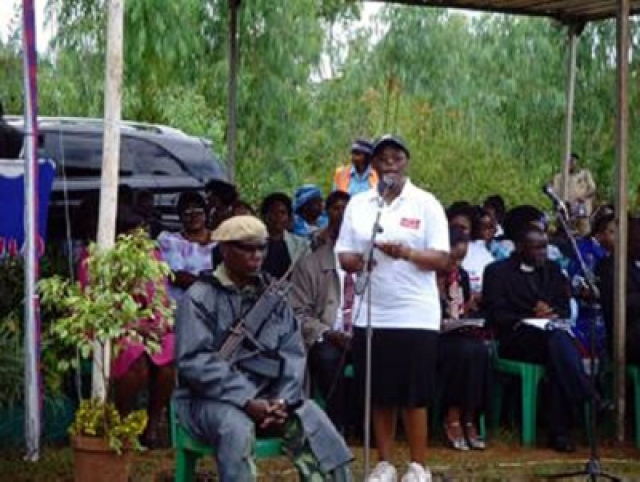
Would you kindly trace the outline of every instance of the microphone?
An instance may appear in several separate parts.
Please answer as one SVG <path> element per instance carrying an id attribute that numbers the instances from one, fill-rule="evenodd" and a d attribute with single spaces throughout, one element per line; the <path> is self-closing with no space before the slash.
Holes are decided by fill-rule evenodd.
<path id="1" fill-rule="evenodd" d="M 563 202 L 555 192 L 551 186 L 547 184 L 543 186 L 542 190 L 545 195 L 553 202 L 555 206 L 562 211 L 565 216 L 568 216 L 566 204 Z"/>
<path id="2" fill-rule="evenodd" d="M 377 191 L 380 196 L 384 196 L 384 195 L 388 189 L 388 185 L 385 179 L 386 176 L 379 178 L 379 180 L 377 186 Z"/>
<path id="3" fill-rule="evenodd" d="M 384 197 L 395 185 L 395 180 L 392 176 L 388 175 L 384 175 L 379 179 L 377 187 L 377 191 L 380 197 L 380 204 L 384 203 Z"/>

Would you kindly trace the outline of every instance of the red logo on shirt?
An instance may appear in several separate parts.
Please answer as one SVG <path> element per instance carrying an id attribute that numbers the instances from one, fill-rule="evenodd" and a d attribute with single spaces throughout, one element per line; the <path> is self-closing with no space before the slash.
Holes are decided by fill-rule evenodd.
<path id="1" fill-rule="evenodd" d="M 419 229 L 420 223 L 420 219 L 410 218 L 402 218 L 400 222 L 400 226 L 415 230 Z"/>

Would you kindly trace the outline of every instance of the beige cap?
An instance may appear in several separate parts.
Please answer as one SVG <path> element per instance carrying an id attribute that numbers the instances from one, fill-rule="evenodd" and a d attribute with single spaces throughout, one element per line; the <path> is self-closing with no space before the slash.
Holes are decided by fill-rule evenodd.
<path id="1" fill-rule="evenodd" d="M 211 240 L 219 242 L 246 241 L 254 241 L 263 242 L 267 240 L 268 236 L 266 227 L 262 221 L 254 216 L 246 215 L 232 217 L 222 222 L 218 228 L 211 234 Z"/>

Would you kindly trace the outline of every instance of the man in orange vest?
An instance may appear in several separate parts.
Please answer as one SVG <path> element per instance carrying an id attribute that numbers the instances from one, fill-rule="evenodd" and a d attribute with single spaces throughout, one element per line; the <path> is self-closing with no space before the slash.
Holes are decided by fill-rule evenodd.
<path id="1" fill-rule="evenodd" d="M 351 148 L 351 164 L 337 168 L 334 174 L 333 186 L 333 190 L 343 191 L 348 193 L 352 196 L 359 193 L 367 191 L 377 185 L 378 179 L 376 172 L 371 167 L 372 144 L 364 139 L 358 139 L 353 144 Z"/>

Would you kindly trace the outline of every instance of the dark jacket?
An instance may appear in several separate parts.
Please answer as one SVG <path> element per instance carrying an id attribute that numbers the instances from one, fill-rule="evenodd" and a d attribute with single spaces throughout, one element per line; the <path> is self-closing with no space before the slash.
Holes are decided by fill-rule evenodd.
<path id="1" fill-rule="evenodd" d="M 556 262 L 547 260 L 543 267 L 535 269 L 533 273 L 525 272 L 521 267 L 521 262 L 517 256 L 513 255 L 508 259 L 491 264 L 485 269 L 483 285 L 483 300 L 489 325 L 496 330 L 498 337 L 513 330 L 522 319 L 534 317 L 534 307 L 538 301 L 546 302 L 560 318 L 568 318 L 570 314 L 570 295 L 568 281 Z"/>
<path id="2" fill-rule="evenodd" d="M 300 421 L 310 446 L 325 471 L 330 471 L 353 458 L 348 448 L 320 408 L 304 397 L 303 388 L 306 360 L 300 327 L 288 303 L 284 302 L 273 312 L 258 335 L 259 341 L 268 349 L 279 353 L 283 360 L 283 369 L 279 380 L 266 379 L 246 371 L 221 359 L 217 352 L 230 326 L 250 309 L 266 286 L 266 281 L 261 279 L 257 290 L 238 289 L 231 285 L 223 285 L 217 277 L 208 277 L 193 284 L 180 301 L 176 318 L 176 363 L 178 384 L 174 395 L 179 418 L 193 434 L 211 433 L 216 434 L 212 439 L 217 440 L 225 425 L 237 419 L 240 425 L 248 418 L 243 409 L 249 400 L 257 398 L 285 400 L 289 406 L 296 407 L 295 414 Z M 246 447 L 239 446 L 225 448 L 234 451 L 243 451 Z"/>
<path id="3" fill-rule="evenodd" d="M 293 271 L 291 280 L 292 286 L 290 297 L 291 303 L 297 317 L 302 325 L 302 330 L 306 346 L 309 350 L 323 333 L 333 329 L 338 309 L 341 303 L 340 280 L 337 272 L 336 257 L 332 245 L 323 244 L 312 254 L 302 259 Z"/>

